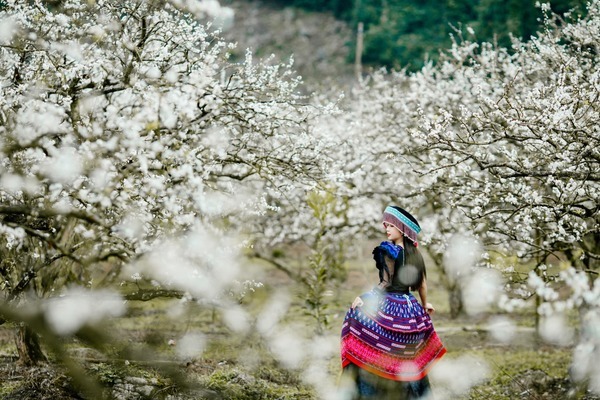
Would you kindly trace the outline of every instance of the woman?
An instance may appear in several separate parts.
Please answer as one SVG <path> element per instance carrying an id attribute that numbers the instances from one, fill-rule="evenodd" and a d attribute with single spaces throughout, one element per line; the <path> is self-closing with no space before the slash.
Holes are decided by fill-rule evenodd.
<path id="1" fill-rule="evenodd" d="M 403 208 L 388 205 L 383 214 L 383 222 L 389 241 L 383 242 L 372 251 L 379 273 L 380 283 L 373 290 L 356 298 L 345 318 L 342 330 L 341 353 L 344 375 L 355 381 L 358 398 L 397 399 L 423 399 L 429 395 L 429 385 L 427 374 L 434 363 L 447 352 L 434 329 L 429 315 L 435 311 L 427 299 L 426 271 L 423 259 L 417 248 L 417 235 L 421 229 L 416 219 Z M 418 291 L 421 303 L 412 295 L 411 290 Z"/>

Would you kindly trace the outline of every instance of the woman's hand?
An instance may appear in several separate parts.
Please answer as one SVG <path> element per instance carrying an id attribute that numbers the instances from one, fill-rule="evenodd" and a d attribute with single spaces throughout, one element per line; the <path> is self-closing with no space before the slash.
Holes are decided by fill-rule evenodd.
<path id="1" fill-rule="evenodd" d="M 429 314 L 433 314 L 435 311 L 435 310 L 431 303 L 426 303 L 424 307 L 427 313 Z"/>
<path id="2" fill-rule="evenodd" d="M 351 306 L 352 309 L 363 306 L 364 304 L 363 300 L 359 297 L 356 297 Z"/>

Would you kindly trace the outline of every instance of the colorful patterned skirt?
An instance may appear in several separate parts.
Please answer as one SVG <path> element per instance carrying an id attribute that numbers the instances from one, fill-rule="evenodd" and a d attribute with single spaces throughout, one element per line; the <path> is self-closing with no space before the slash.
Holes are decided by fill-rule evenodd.
<path id="1" fill-rule="evenodd" d="M 361 296 L 365 305 L 348 310 L 342 328 L 341 350 L 342 368 L 352 364 L 381 377 L 397 381 L 415 381 L 423 379 L 435 362 L 445 354 L 446 350 L 434 329 L 430 316 L 412 294 L 385 293 L 374 290 Z"/>

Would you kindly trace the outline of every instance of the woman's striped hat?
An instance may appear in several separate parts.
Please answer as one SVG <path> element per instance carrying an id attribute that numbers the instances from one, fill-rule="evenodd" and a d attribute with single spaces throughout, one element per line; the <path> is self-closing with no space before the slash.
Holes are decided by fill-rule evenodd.
<path id="1" fill-rule="evenodd" d="M 415 247 L 418 245 L 417 240 L 417 235 L 421 230 L 420 226 L 415 218 L 405 210 L 396 206 L 389 206 L 384 210 L 383 217 L 383 221 L 394 226 L 414 243 Z"/>

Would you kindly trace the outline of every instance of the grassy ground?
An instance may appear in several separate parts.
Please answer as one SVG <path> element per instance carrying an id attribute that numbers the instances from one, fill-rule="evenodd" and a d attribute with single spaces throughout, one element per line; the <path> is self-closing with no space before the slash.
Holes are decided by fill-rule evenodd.
<path id="1" fill-rule="evenodd" d="M 355 295 L 369 289 L 375 283 L 376 273 L 369 259 L 348 264 L 346 281 L 332 289 L 328 299 L 329 325 L 323 336 L 314 336 L 314 321 L 304 313 L 304 303 L 301 299 L 302 287 L 280 271 L 265 265 L 251 267 L 253 277 L 266 285 L 244 300 L 244 306 L 250 314 L 248 330 L 236 332 L 225 324 L 220 310 L 191 302 L 183 303 L 179 300 L 160 300 L 130 303 L 127 315 L 103 324 L 118 344 L 109 360 L 76 341 L 65 342 L 70 354 L 116 398 L 182 398 L 267 399 L 305 399 L 332 398 L 339 370 L 339 331 L 345 312 Z M 429 268 L 429 300 L 436 306 L 434 325 L 449 351 L 430 376 L 437 399 L 559 399 L 570 398 L 593 399 L 591 395 L 574 391 L 567 377 L 573 348 L 552 346 L 538 340 L 535 334 L 533 308 L 509 315 L 518 328 L 508 344 L 491 335 L 487 329 L 488 322 L 499 314 L 491 313 L 455 319 L 449 317 L 448 297 L 441 284 L 435 268 Z M 13 343 L 14 327 L 7 324 L 0 326 L 0 398 L 8 399 L 61 398 L 77 398 L 76 392 L 60 367 L 53 364 L 32 369 L 20 367 L 15 363 L 16 353 Z M 185 334 L 198 333 L 204 344 L 201 356 L 186 358 L 177 357 L 177 344 Z M 272 299 L 285 292 L 289 303 L 280 304 L 284 311 L 271 333 L 260 327 L 267 309 L 275 304 Z M 472 386 L 462 386 L 446 371 L 461 368 Z M 127 360 L 122 354 L 131 354 L 134 348 L 148 355 L 137 362 Z M 295 340 L 278 343 L 286 334 Z"/>

